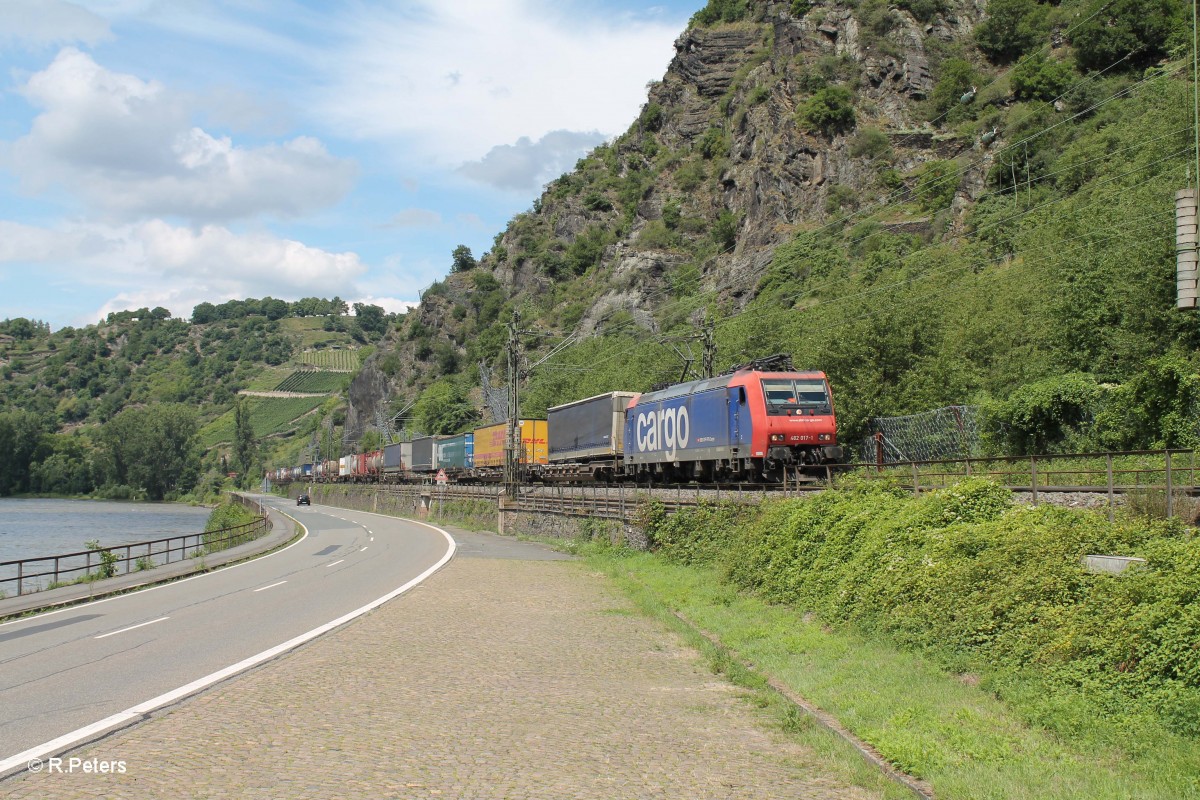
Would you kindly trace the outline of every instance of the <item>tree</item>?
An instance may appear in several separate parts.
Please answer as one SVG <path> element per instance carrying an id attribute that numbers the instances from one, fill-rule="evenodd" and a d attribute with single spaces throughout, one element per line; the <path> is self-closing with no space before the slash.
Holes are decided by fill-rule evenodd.
<path id="1" fill-rule="evenodd" d="M 1184 4 L 1168 0 L 1114 0 L 1104 5 L 1102 12 L 1080 23 L 1071 36 L 1071 42 L 1074 46 L 1076 62 L 1081 70 L 1105 70 L 1128 56 L 1130 67 L 1148 66 L 1163 58 L 1172 44 L 1191 39 L 1176 35 L 1184 26 Z"/>
<path id="2" fill-rule="evenodd" d="M 479 418 L 461 386 L 449 379 L 443 378 L 435 382 L 423 391 L 414 408 L 413 412 L 420 430 L 433 435 L 458 433 Z"/>
<path id="3" fill-rule="evenodd" d="M 243 485 L 254 464 L 257 445 L 252 424 L 250 418 L 250 410 L 246 401 L 239 399 L 235 406 L 234 461 L 239 473 L 239 482 Z"/>
<path id="4" fill-rule="evenodd" d="M 477 266 L 476 260 L 473 256 L 470 248 L 465 245 L 459 244 L 452 252 L 452 272 L 461 272 L 471 270 Z"/>
<path id="5" fill-rule="evenodd" d="M 205 324 L 213 322 L 220 318 L 216 305 L 209 302 L 202 302 L 194 307 L 191 317 L 193 324 Z"/>
<path id="6" fill-rule="evenodd" d="M 122 411 L 106 424 L 101 435 L 105 452 L 107 478 L 110 485 L 122 485 L 142 490 L 150 500 L 161 500 L 168 496 L 188 491 L 194 486 L 199 474 L 200 457 L 196 443 L 198 427 L 194 410 L 180 404 L 165 404 Z"/>
<path id="7" fill-rule="evenodd" d="M 388 323 L 386 311 L 380 306 L 354 302 L 353 306 L 358 324 L 364 331 L 381 336 L 386 332 Z"/>
<path id="8" fill-rule="evenodd" d="M 1048 8 L 1033 0 L 991 0 L 987 7 L 988 18 L 978 25 L 975 30 L 976 43 L 982 51 L 995 61 L 1007 61 L 1019 57 L 1048 35 L 1048 26 L 1047 22 Z"/>
<path id="9" fill-rule="evenodd" d="M 0 414 L 0 496 L 29 491 L 31 469 L 43 432 L 42 420 L 34 413 L 22 410 L 15 410 Z"/>

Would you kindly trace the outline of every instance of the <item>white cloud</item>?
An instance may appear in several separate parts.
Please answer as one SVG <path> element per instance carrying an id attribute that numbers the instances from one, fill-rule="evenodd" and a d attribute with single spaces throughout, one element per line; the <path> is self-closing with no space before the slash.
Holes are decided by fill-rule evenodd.
<path id="1" fill-rule="evenodd" d="M 647 77 L 661 77 L 673 53 L 672 44 L 684 20 L 636 20 L 582 3 L 544 0 L 461 0 L 449 3 L 414 0 L 389 13 L 365 6 L 342 17 L 344 42 L 334 49 L 325 68 L 333 79 L 316 100 L 315 110 L 323 120 L 334 120 L 347 135 L 378 139 L 404 138 L 419 158 L 451 165 L 482 158 L 495 146 L 529 138 L 536 141 L 552 131 L 600 131 L 609 137 L 634 120 L 644 99 Z"/>
<path id="2" fill-rule="evenodd" d="M 333 253 L 265 232 L 236 233 L 224 227 L 211 225 L 195 230 L 154 220 L 126 226 L 68 225 L 57 231 L 0 220 L 0 267 L 40 264 L 37 280 L 47 285 L 69 283 L 115 292 L 100 308 L 98 317 L 88 314 L 76 324 L 86 324 L 115 310 L 162 305 L 181 317 L 189 315 L 192 307 L 201 301 L 218 302 L 234 298 L 272 296 L 290 300 L 305 296 L 343 296 L 363 292 L 356 283 L 368 270 L 354 252 Z"/>
<path id="3" fill-rule="evenodd" d="M 2 11 L 3 22 L 0 26 L 0 44 L 52 45 L 68 42 L 94 43 L 109 37 L 109 25 L 104 19 L 88 10 L 65 0 L 3 0 Z"/>
<path id="4" fill-rule="evenodd" d="M 548 133 L 535 143 L 523 136 L 513 145 L 504 144 L 494 147 L 479 161 L 464 163 L 457 171 L 470 179 L 505 190 L 518 191 L 535 190 L 572 168 L 579 159 L 606 138 L 598 132 L 582 133 L 561 130 Z"/>
<path id="5" fill-rule="evenodd" d="M 196 222 L 228 221 L 266 215 L 293 217 L 334 204 L 351 188 L 356 170 L 351 162 L 331 156 L 317 139 L 305 136 L 256 148 L 237 147 L 229 137 L 217 138 L 190 123 L 191 113 L 183 95 L 171 92 L 160 83 L 105 70 L 89 56 L 73 48 L 65 48 L 48 68 L 30 77 L 22 92 L 41 111 L 28 134 L 12 144 L 10 164 L 27 191 L 40 192 L 55 184 L 78 194 L 94 213 L 116 221 L 175 215 Z"/>

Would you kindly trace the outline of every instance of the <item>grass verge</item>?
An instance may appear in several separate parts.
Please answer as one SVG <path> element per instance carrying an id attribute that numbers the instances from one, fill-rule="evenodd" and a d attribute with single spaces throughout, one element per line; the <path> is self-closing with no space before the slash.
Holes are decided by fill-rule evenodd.
<path id="1" fill-rule="evenodd" d="M 582 549 L 589 565 L 606 573 L 645 611 L 676 630 L 707 655 L 715 670 L 753 691 L 755 702 L 772 705 L 781 728 L 790 730 L 821 755 L 824 763 L 848 781 L 877 789 L 889 797 L 914 796 L 894 783 L 881 787 L 882 776 L 858 757 L 850 747 L 766 687 L 762 677 L 742 668 L 742 659 L 837 718 L 849 730 L 879 750 L 897 767 L 928 782 L 938 798 L 1032 799 L 1037 798 L 1149 798 L 1162 800 L 1200 797 L 1195 744 L 1179 738 L 1170 743 L 1155 743 L 1135 761 L 1124 752 L 1089 742 L 1067 742 L 1023 719 L 1021 714 L 981 686 L 973 675 L 953 675 L 923 656 L 850 631 L 831 629 L 793 610 L 738 593 L 710 568 L 669 564 L 652 554 L 598 548 Z M 716 637 L 736 656 L 722 655 L 673 616 L 675 610 Z"/>

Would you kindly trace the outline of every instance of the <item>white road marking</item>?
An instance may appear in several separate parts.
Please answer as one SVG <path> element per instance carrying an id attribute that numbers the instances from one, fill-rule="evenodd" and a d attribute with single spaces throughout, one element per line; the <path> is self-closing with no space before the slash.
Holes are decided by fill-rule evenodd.
<path id="1" fill-rule="evenodd" d="M 331 563 L 327 565 L 327 567 L 331 567 L 344 562 L 345 560 L 346 559 L 341 559 L 339 560 Z"/>
<path id="2" fill-rule="evenodd" d="M 418 576 L 385 595 L 359 608 L 321 626 L 244 660 L 140 704 L 7 758 L 0 760 L 0 777 L 17 767 L 24 767 L 34 758 L 41 758 L 64 749 L 112 728 L 129 722 L 292 649 L 371 611 L 416 586 L 438 571 L 454 557 L 457 546 L 449 533 L 430 524 L 411 520 L 403 520 L 438 531 L 446 540 L 449 547 L 441 559 Z"/>
<path id="3" fill-rule="evenodd" d="M 149 625 L 169 619 L 169 616 L 164 616 L 157 619 L 141 623 L 118 630 L 103 634 L 93 637 L 96 639 L 100 639 L 126 632 Z"/>
<path id="4" fill-rule="evenodd" d="M 259 592 L 287 583 L 287 580 L 281 580 L 281 581 L 253 590 L 255 592 Z"/>
<path id="5" fill-rule="evenodd" d="M 366 550 L 367 548 L 367 546 L 363 546 L 360 550 L 359 552 L 362 552 Z"/>

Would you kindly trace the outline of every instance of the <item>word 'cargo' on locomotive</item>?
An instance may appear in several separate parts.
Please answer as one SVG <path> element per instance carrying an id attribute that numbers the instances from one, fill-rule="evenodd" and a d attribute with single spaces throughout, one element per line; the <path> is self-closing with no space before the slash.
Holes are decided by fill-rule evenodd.
<path id="1" fill-rule="evenodd" d="M 807 467 L 842 461 L 844 452 L 836 442 L 836 422 L 831 394 L 825 373 L 813 371 L 768 371 L 749 366 L 726 375 L 679 384 L 638 396 L 625 411 L 625 473 L 636 480 L 673 482 L 782 481 L 789 472 L 795 474 Z"/>

